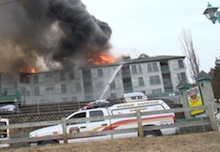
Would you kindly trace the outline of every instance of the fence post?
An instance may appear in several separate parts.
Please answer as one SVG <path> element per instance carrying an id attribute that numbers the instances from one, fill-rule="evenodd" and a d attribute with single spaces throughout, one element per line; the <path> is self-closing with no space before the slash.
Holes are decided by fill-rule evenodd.
<path id="1" fill-rule="evenodd" d="M 212 130 L 214 131 L 218 130 L 217 121 L 215 116 L 214 107 L 213 103 L 208 103 L 210 104 L 207 104 L 208 111 L 208 115 L 210 120 Z"/>
<path id="2" fill-rule="evenodd" d="M 63 134 L 64 143 L 68 143 L 67 136 L 67 129 L 66 118 L 62 118 L 61 122 L 62 120 L 62 124 Z"/>
<path id="3" fill-rule="evenodd" d="M 138 129 L 138 133 L 139 137 L 144 137 L 144 132 L 142 124 L 141 114 L 140 110 L 137 110 L 136 113 L 137 119 Z"/>

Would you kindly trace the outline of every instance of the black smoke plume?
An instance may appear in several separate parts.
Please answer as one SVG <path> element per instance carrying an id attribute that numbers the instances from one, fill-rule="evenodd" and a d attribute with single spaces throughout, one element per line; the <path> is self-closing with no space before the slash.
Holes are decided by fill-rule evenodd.
<path id="1" fill-rule="evenodd" d="M 111 35 L 111 30 L 108 24 L 97 19 L 88 12 L 84 4 L 79 0 L 18 0 L 13 3 L 8 4 L 0 7 L 0 65 L 0 72 L 8 72 L 17 71 L 21 68 L 37 67 L 39 71 L 45 66 L 50 69 L 57 68 L 69 68 L 74 66 L 79 59 L 83 60 L 84 56 L 89 52 L 100 53 L 98 52 L 108 51 L 109 47 L 110 47 L 108 42 Z"/>

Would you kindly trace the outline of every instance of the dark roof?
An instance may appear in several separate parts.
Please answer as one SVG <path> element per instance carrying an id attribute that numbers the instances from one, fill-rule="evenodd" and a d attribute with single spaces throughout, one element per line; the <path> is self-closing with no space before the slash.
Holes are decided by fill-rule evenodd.
<path id="1" fill-rule="evenodd" d="M 82 69 L 91 68 L 96 68 L 110 66 L 114 66 L 124 64 L 130 64 L 137 63 L 148 62 L 163 61 L 175 59 L 182 59 L 186 57 L 184 56 L 180 56 L 164 55 L 159 55 L 161 56 L 156 56 L 152 57 L 146 56 L 146 58 L 137 58 L 133 59 L 131 58 L 120 61 L 117 62 L 113 64 L 109 64 L 95 65 L 90 65 L 85 67 L 81 67 Z"/>
<path id="2" fill-rule="evenodd" d="M 168 60 L 177 59 L 181 58 L 185 58 L 185 56 L 175 56 L 165 55 L 161 55 L 159 56 L 152 57 L 140 58 L 134 59 L 133 58 L 132 63 L 147 62 L 159 61 Z"/>
<path id="3" fill-rule="evenodd" d="M 180 83 L 175 87 L 179 90 L 183 90 L 188 89 L 193 85 L 190 84 L 184 80 L 180 81 Z"/>
<path id="4" fill-rule="evenodd" d="M 212 79 L 212 76 L 209 74 L 203 71 L 201 71 L 196 79 L 196 81 L 210 80 Z"/>

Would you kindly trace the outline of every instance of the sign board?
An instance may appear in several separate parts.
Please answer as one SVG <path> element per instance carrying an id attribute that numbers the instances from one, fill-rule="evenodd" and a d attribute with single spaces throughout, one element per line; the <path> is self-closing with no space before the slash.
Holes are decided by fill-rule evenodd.
<path id="1" fill-rule="evenodd" d="M 197 85 L 196 87 L 194 87 L 190 89 L 189 88 L 186 92 L 188 104 L 190 108 L 192 107 L 201 106 L 203 105 L 203 101 L 201 91 L 200 93 L 200 89 Z M 192 116 L 203 113 L 205 111 L 202 109 L 200 110 L 193 110 L 190 112 L 191 116 Z"/>

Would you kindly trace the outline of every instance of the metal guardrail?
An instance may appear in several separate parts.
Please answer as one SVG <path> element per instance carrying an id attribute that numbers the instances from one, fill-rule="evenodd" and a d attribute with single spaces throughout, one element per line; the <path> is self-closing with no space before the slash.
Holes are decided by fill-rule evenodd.
<path id="1" fill-rule="evenodd" d="M 37 114 L 48 112 L 59 112 L 71 110 L 77 110 L 82 107 L 86 105 L 88 102 L 84 101 L 86 102 L 72 102 L 62 103 L 46 104 L 27 105 L 23 105 L 20 107 L 21 113 L 22 114 L 39 113 Z"/>

